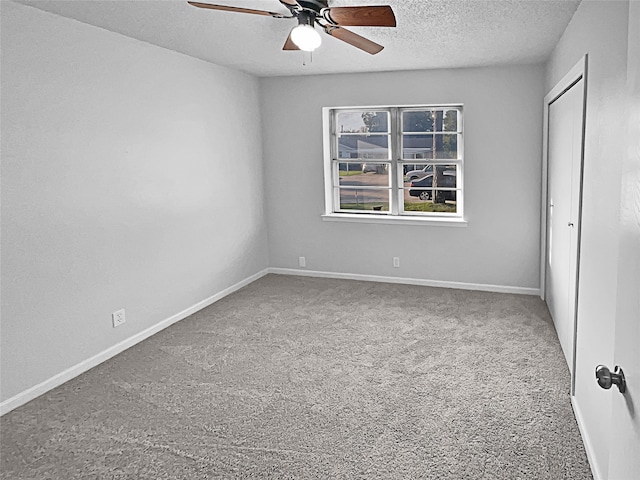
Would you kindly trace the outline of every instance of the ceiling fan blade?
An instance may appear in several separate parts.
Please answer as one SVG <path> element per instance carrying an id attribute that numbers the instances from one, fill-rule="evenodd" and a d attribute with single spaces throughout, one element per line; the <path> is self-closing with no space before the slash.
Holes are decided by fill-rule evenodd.
<path id="1" fill-rule="evenodd" d="M 300 6 L 296 0 L 280 0 L 281 3 L 294 7 L 298 7 Z"/>
<path id="2" fill-rule="evenodd" d="M 275 12 L 243 8 L 221 5 L 212 4 L 188 1 L 189 4 L 195 7 L 206 9 L 218 10 L 234 12 L 254 14 L 274 17 L 277 18 L 282 18 L 283 14 Z"/>
<path id="3" fill-rule="evenodd" d="M 291 36 L 290 34 L 287 38 L 283 47 L 283 50 L 288 51 L 295 50 L 299 50 L 299 47 L 295 45 L 291 38 Z"/>
<path id="4" fill-rule="evenodd" d="M 363 6 L 359 7 L 334 7 L 325 9 L 321 12 L 326 20 L 334 25 L 345 26 L 366 26 L 389 27 L 396 27 L 396 20 L 393 11 L 390 6 Z"/>
<path id="5" fill-rule="evenodd" d="M 380 52 L 384 47 L 378 44 L 344 28 L 335 26 L 326 26 L 325 29 L 326 33 L 368 53 L 374 55 Z"/>

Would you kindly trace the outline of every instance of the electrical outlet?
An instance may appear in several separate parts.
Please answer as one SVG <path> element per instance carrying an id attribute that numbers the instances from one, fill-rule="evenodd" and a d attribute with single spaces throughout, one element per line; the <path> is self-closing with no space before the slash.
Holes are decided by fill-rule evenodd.
<path id="1" fill-rule="evenodd" d="M 112 313 L 112 320 L 113 326 L 114 328 L 119 326 L 126 322 L 125 311 L 126 310 L 122 309 Z"/>
<path id="2" fill-rule="evenodd" d="M 399 268 L 400 266 L 400 261 L 399 257 L 393 257 L 393 267 L 395 268 Z"/>
<path id="3" fill-rule="evenodd" d="M 299 267 L 303 268 L 306 267 L 306 258 L 304 256 L 300 256 L 302 257 L 299 257 Z"/>

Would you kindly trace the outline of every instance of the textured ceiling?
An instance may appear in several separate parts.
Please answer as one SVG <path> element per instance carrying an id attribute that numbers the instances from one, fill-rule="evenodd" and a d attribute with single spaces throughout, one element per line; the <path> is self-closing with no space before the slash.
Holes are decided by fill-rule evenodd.
<path id="1" fill-rule="evenodd" d="M 372 56 L 322 33 L 322 46 L 314 52 L 311 60 L 299 51 L 281 51 L 283 44 L 296 20 L 200 9 L 188 5 L 186 1 L 128 0 L 16 0 L 22 3 L 77 20 L 211 62 L 241 70 L 259 76 L 268 76 L 467 67 L 533 63 L 545 61 L 569 22 L 581 0 L 329 0 L 330 6 L 391 5 L 397 18 L 397 28 L 349 27 L 355 32 L 385 46 L 381 53 Z M 288 11 L 276 0 L 199 0 L 204 2 L 284 12 Z"/>

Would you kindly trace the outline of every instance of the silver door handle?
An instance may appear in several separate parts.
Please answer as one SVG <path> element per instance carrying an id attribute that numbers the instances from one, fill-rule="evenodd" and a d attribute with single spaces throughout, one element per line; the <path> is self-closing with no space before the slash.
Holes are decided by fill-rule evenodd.
<path id="1" fill-rule="evenodd" d="M 604 389 L 610 389 L 612 385 L 616 385 L 623 395 L 626 391 L 626 382 L 624 373 L 621 367 L 617 366 L 616 365 L 613 373 L 605 365 L 598 365 L 595 370 L 596 379 L 600 387 Z"/>
<path id="2" fill-rule="evenodd" d="M 574 227 L 574 224 L 570 222 L 568 224 L 569 227 Z"/>

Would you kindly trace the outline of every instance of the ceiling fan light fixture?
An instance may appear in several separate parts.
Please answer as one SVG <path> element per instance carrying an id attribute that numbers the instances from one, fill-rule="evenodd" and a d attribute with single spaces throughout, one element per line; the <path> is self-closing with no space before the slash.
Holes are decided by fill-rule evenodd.
<path id="1" fill-rule="evenodd" d="M 187 3 L 197 8 L 266 16 L 282 19 L 297 19 L 300 24 L 291 31 L 281 50 L 288 51 L 300 50 L 312 52 L 321 45 L 321 35 L 315 30 L 316 23 L 327 34 L 372 55 L 379 53 L 384 47 L 343 27 L 346 26 L 369 27 L 396 27 L 396 20 L 392 7 L 387 5 L 328 7 L 329 0 L 278 0 L 281 4 L 289 10 L 289 16 L 276 12 L 231 6 L 188 1 Z"/>
<path id="2" fill-rule="evenodd" d="M 320 35 L 313 26 L 302 23 L 291 30 L 291 41 L 301 50 L 310 52 L 313 51 L 321 45 L 321 37 Z"/>

